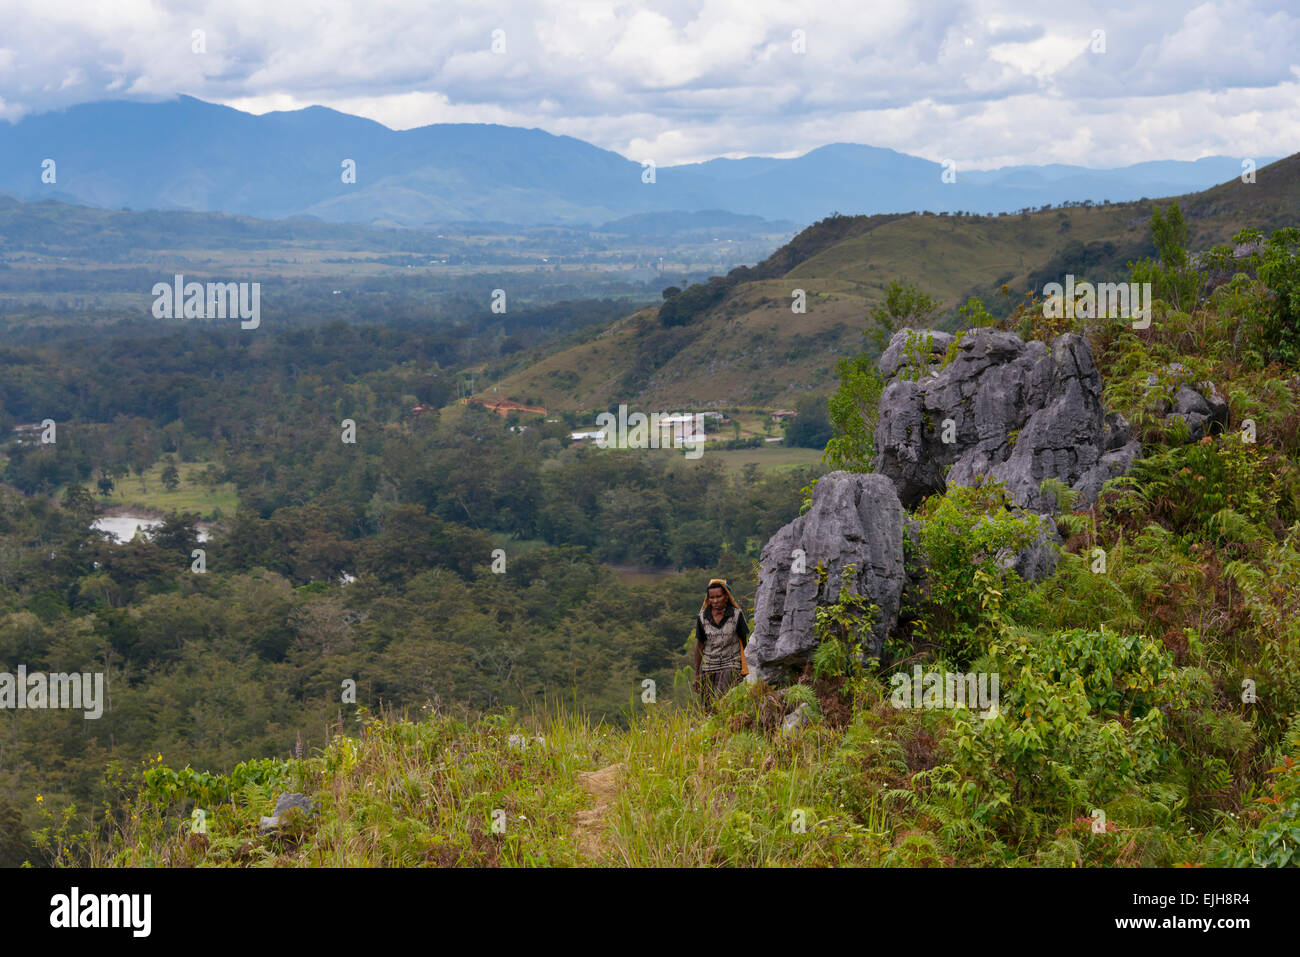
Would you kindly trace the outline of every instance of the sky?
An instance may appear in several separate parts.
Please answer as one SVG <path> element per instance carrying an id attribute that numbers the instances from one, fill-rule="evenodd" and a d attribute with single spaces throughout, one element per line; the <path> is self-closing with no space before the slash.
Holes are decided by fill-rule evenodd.
<path id="1" fill-rule="evenodd" d="M 0 119 L 8 120 L 100 99 L 158 100 L 184 94 L 254 113 L 324 105 L 402 129 L 443 122 L 482 122 L 541 128 L 662 166 L 726 156 L 795 156 L 831 142 L 864 143 L 975 169 L 1056 162 L 1106 168 L 1150 160 L 1288 155 L 1300 149 L 1300 0 L 1142 3 L 962 2 L 872 4 L 866 0 L 568 0 L 440 2 L 301 0 L 192 0 L 166 3 L 143 0 L 0 0 Z"/>

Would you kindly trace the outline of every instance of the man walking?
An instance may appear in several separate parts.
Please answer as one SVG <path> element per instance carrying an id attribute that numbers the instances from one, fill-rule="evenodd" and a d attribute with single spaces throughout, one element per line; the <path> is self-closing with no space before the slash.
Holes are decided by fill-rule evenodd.
<path id="1" fill-rule="evenodd" d="M 706 590 L 706 597 L 696 621 L 695 676 L 694 686 L 706 711 L 712 711 L 716 701 L 749 672 L 743 651 L 750 631 L 742 610 L 730 592 L 724 579 L 711 579 Z"/>

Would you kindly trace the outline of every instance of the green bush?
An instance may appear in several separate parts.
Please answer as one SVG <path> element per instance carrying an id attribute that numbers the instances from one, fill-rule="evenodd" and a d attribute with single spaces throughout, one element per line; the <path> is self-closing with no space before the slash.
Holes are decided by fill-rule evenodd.
<path id="1" fill-rule="evenodd" d="M 1273 512 L 1274 500 L 1269 493 L 1270 479 L 1264 452 L 1257 444 L 1244 443 L 1236 433 L 1216 440 L 1208 436 L 1196 443 L 1170 448 L 1137 462 L 1129 474 L 1115 486 L 1131 488 L 1151 515 L 1179 534 L 1191 534 L 1200 539 L 1214 539 L 1213 519 L 1224 509 L 1231 510 L 1251 522 L 1264 522 Z"/>
<path id="2" fill-rule="evenodd" d="M 999 606 L 1012 611 L 1029 591 L 1016 573 L 1003 567 L 1007 556 L 1033 542 L 1041 530 L 1036 516 L 1012 512 L 1004 488 L 992 482 L 979 488 L 955 486 L 942 495 L 931 496 L 915 514 L 922 522 L 920 539 L 928 570 L 929 587 L 923 623 L 934 640 L 940 640 L 958 662 L 969 661 L 983 652 L 985 643 L 980 637 L 980 626 L 988 623 Z"/>
<path id="3" fill-rule="evenodd" d="M 962 708 L 953 712 L 954 779 L 945 781 L 941 772 L 934 775 L 940 793 L 961 800 L 974 820 L 989 824 L 1011 838 L 1036 835 L 1043 814 L 1085 814 L 1131 792 L 1142 800 L 1167 800 L 1170 795 L 1168 775 L 1160 775 L 1173 756 L 1166 740 L 1164 709 L 1180 708 L 1187 679 L 1173 667 L 1172 657 L 1153 639 L 1122 636 L 1103 630 L 1079 630 L 1042 636 L 1023 632 L 1004 635 L 989 650 L 1001 679 L 998 712 L 989 718 Z"/>
<path id="4" fill-rule="evenodd" d="M 841 384 L 828 400 L 828 415 L 833 435 L 826 445 L 823 460 L 832 468 L 862 473 L 873 471 L 875 455 L 874 434 L 880 396 L 885 385 L 876 368 L 875 359 L 863 353 L 851 358 L 841 358 L 836 365 Z"/>

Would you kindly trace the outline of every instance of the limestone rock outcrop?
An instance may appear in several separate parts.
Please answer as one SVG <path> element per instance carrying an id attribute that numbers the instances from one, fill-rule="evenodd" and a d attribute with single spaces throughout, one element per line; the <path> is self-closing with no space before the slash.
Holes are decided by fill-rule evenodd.
<path id="1" fill-rule="evenodd" d="M 816 647 L 815 618 L 817 607 L 837 601 L 845 566 L 854 565 L 854 592 L 880 607 L 864 652 L 878 656 L 884 640 L 897 621 L 906 574 L 903 555 L 904 511 L 892 483 L 882 475 L 836 471 L 823 476 L 814 487 L 811 509 L 779 530 L 762 550 L 752 633 L 747 652 L 753 676 L 770 682 L 803 665 Z M 825 582 L 819 583 L 818 564 L 826 570 Z"/>
<path id="2" fill-rule="evenodd" d="M 1142 450 L 1123 417 L 1102 408 L 1102 383 L 1087 341 L 1075 334 L 1060 335 L 1050 344 L 1023 341 L 1011 333 L 983 328 L 955 337 L 944 332 L 896 332 L 877 365 L 887 384 L 881 396 L 875 434 L 877 458 L 871 475 L 834 471 L 817 481 L 810 510 L 775 533 L 762 552 L 749 659 L 752 678 L 775 682 L 801 669 L 817 648 L 816 612 L 838 599 L 844 568 L 854 566 L 852 591 L 879 607 L 862 652 L 877 657 L 892 630 L 922 613 L 928 582 L 919 521 L 905 514 L 927 496 L 957 485 L 976 485 L 987 475 L 1001 481 L 1017 509 L 1037 514 L 1041 531 L 1027 547 L 997 554 L 998 563 L 1028 581 L 1049 577 L 1057 566 L 1061 541 L 1053 515 L 1058 509 L 1057 494 L 1042 482 L 1050 478 L 1075 491 L 1074 506 L 1093 504 L 1105 482 L 1126 472 Z M 1147 383 L 1158 414 L 1184 419 L 1192 440 L 1227 427 L 1229 408 L 1211 382 L 1189 387 L 1182 369 L 1173 365 Z M 1161 380 L 1174 383 L 1155 394 Z"/>
<path id="3" fill-rule="evenodd" d="M 951 484 L 974 485 L 985 475 L 999 479 L 1019 506 L 1047 514 L 1055 510 L 1055 499 L 1040 490 L 1042 480 L 1053 478 L 1078 492 L 1077 504 L 1091 504 L 1106 480 L 1124 473 L 1142 450 L 1120 415 L 1107 415 L 1101 404 L 1101 382 L 1088 343 L 1075 333 L 1058 336 L 1049 350 L 1042 342 L 1025 343 L 1012 333 L 987 328 L 968 331 L 955 345 L 953 360 L 945 365 L 937 343 L 946 341 L 935 332 L 928 368 L 906 361 L 908 329 L 896 333 L 878 366 L 888 381 L 881 397 L 875 436 L 877 449 L 876 472 L 895 482 L 901 502 L 909 508 Z"/>

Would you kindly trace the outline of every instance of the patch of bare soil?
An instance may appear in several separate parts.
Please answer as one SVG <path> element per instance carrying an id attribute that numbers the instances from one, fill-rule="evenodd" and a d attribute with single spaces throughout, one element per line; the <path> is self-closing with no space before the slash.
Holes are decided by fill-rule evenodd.
<path id="1" fill-rule="evenodd" d="M 580 852 L 583 856 L 593 859 L 600 857 L 604 849 L 605 817 L 606 811 L 617 795 L 625 769 L 623 763 L 617 763 L 593 772 L 578 772 L 579 783 L 595 799 L 595 807 L 578 812 L 575 816 L 574 837 Z"/>

